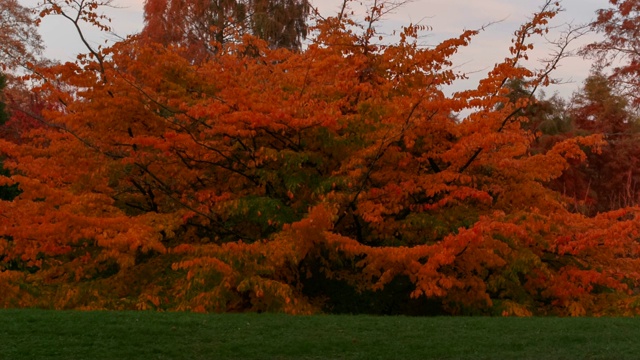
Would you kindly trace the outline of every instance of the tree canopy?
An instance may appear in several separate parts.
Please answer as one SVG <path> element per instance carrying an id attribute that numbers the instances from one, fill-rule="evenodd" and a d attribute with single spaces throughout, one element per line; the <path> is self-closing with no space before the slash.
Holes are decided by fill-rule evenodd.
<path id="1" fill-rule="evenodd" d="M 371 312 L 386 313 L 390 307 L 404 306 L 405 313 L 525 315 L 637 315 L 640 278 L 639 207 L 617 206 L 595 213 L 577 211 L 572 198 L 553 185 L 569 172 L 607 149 L 607 131 L 628 131 L 622 100 L 595 76 L 575 98 L 571 123 L 584 129 L 544 142 L 540 116 L 553 107 L 536 99 L 535 91 L 547 85 L 562 53 L 539 70 L 525 67 L 534 39 L 548 33 L 560 5 L 549 0 L 515 32 L 508 57 L 500 60 L 475 87 L 448 95 L 442 89 L 466 76 L 456 72 L 452 57 L 482 30 L 468 30 L 433 47 L 420 46 L 419 37 L 426 27 L 412 24 L 401 28 L 398 42 L 380 43 L 374 26 L 365 25 L 384 12 L 384 4 L 375 1 L 362 27 L 347 10 L 335 17 L 317 18 L 307 47 L 278 42 L 258 30 L 230 33 L 234 41 L 190 42 L 190 31 L 159 33 L 150 41 L 151 17 L 144 32 L 105 49 L 92 49 L 76 62 L 39 67 L 32 91 L 43 97 L 44 106 L 23 113 L 42 124 L 21 131 L 18 138 L 0 140 L 9 175 L 0 177 L 0 185 L 19 185 L 20 195 L 0 205 L 0 306 L 94 309 L 144 309 L 210 311 L 279 311 L 294 314 L 332 311 L 347 302 L 365 300 Z M 209 27 L 215 18 L 244 26 L 235 1 L 230 8 L 216 8 L 215 16 L 199 18 Z M 146 13 L 177 11 L 164 20 L 179 19 L 178 3 L 148 1 Z M 93 5 L 80 8 L 87 20 L 97 19 Z M 179 3 L 203 10 L 211 8 L 195 1 Z M 53 2 L 43 14 L 61 12 Z M 274 6 L 287 6 L 295 2 L 273 2 Z"/>

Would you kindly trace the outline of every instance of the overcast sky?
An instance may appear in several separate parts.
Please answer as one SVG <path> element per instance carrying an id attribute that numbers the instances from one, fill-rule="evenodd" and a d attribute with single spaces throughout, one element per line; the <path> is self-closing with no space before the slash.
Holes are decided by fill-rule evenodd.
<path id="1" fill-rule="evenodd" d="M 418 23 L 432 27 L 422 41 L 426 44 L 436 44 L 441 40 L 459 35 L 464 29 L 477 29 L 488 23 L 499 21 L 475 38 L 470 46 L 458 53 L 454 59 L 462 71 L 477 74 L 472 76 L 472 82 L 487 73 L 495 63 L 501 61 L 507 54 L 513 32 L 542 5 L 543 0 L 415 0 L 388 16 L 379 30 L 386 33 L 408 23 Z M 76 54 L 83 51 L 79 38 L 70 25 L 59 17 L 47 17 L 41 26 L 41 32 L 47 48 L 46 56 L 64 61 L 72 61 Z M 112 27 L 115 33 L 121 36 L 135 33 L 141 30 L 143 26 L 142 14 L 143 0 L 112 0 L 119 8 L 107 12 L 112 19 Z M 607 7 L 608 0 L 563 0 L 562 5 L 566 10 L 554 19 L 554 25 L 560 26 L 555 34 L 551 33 L 550 38 L 558 37 L 564 23 L 582 24 L 594 19 L 596 9 Z M 590 63 L 578 57 L 564 59 L 555 75 L 568 83 L 550 88 L 547 93 L 558 92 L 563 96 L 569 96 L 589 73 Z M 331 15 L 337 11 L 342 0 L 312 0 L 313 5 L 324 15 Z M 536 43 L 537 49 L 531 58 L 536 59 L 545 57 L 551 49 L 542 38 Z M 95 44 L 101 44 L 110 37 L 103 33 L 89 32 L 89 38 Z M 589 35 L 574 43 L 573 49 L 596 38 L 595 35 Z M 25 5 L 33 6 L 39 0 L 18 0 Z"/>

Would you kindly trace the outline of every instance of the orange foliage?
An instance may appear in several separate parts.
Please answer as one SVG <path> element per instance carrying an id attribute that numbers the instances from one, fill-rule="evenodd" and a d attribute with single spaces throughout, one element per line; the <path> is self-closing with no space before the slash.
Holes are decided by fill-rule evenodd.
<path id="1" fill-rule="evenodd" d="M 477 88 L 447 96 L 441 88 L 457 80 L 450 57 L 469 42 L 478 31 L 467 31 L 430 49 L 418 46 L 416 25 L 405 28 L 398 44 L 374 45 L 377 35 L 372 29 L 356 33 L 357 24 L 347 16 L 318 20 L 316 37 L 303 52 L 269 48 L 266 42 L 250 36 L 222 45 L 216 55 L 196 64 L 173 46 L 146 44 L 133 37 L 104 51 L 105 57 L 41 70 L 42 75 L 57 79 L 41 86 L 57 105 L 43 112 L 49 127 L 29 131 L 21 144 L 0 140 L 12 176 L 1 181 L 20 184 L 22 194 L 12 202 L 0 202 L 0 285 L 12 291 L 0 293 L 0 306 L 43 306 L 59 308 L 168 309 L 199 311 L 281 311 L 298 314 L 320 311 L 323 303 L 305 292 L 306 277 L 320 274 L 362 291 L 380 291 L 401 277 L 411 281 L 410 297 L 436 299 L 447 312 L 525 316 L 535 314 L 582 315 L 634 314 L 638 283 L 638 209 L 626 209 L 591 217 L 569 212 L 561 196 L 543 185 L 583 158 L 586 146 L 597 150 L 603 143 L 599 136 L 568 139 L 543 153 L 531 154 L 532 134 L 521 127 L 526 99 L 510 102 L 505 85 L 508 79 L 523 78 L 532 89 L 547 83 L 550 69 L 530 70 L 520 66 L 531 47 L 529 37 L 545 33 L 558 8 L 551 2 L 516 32 L 510 56 L 495 66 Z M 452 115 L 464 110 L 470 114 L 459 120 Z"/>

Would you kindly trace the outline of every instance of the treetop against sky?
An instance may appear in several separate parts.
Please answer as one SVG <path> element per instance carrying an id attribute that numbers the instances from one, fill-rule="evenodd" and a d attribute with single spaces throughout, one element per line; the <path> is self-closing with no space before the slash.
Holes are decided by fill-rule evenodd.
<path id="1" fill-rule="evenodd" d="M 534 0 L 521 1 L 499 0 L 482 1 L 452 0 L 415 0 L 408 2 L 386 16 L 379 26 L 381 32 L 388 33 L 410 23 L 417 23 L 431 27 L 431 31 L 425 31 L 422 43 L 429 45 L 433 45 L 444 39 L 459 34 L 462 30 L 478 28 L 490 23 L 494 23 L 473 40 L 470 46 L 462 50 L 455 58 L 461 70 L 470 74 L 471 81 L 477 81 L 498 61 L 507 55 L 504 51 L 504 44 L 508 42 L 516 29 L 529 15 L 540 7 L 543 2 Z M 104 10 L 112 19 L 111 26 L 116 37 L 86 27 L 89 40 L 96 45 L 102 44 L 106 40 L 116 40 L 121 37 L 139 32 L 143 27 L 143 0 L 116 0 L 112 3 L 116 8 Z M 84 52 L 84 48 L 71 26 L 59 17 L 48 17 L 39 28 L 47 48 L 45 55 L 65 61 L 74 60 L 78 52 Z M 595 11 L 608 5 L 606 0 L 563 0 L 562 5 L 565 10 L 553 21 L 557 27 L 549 35 L 548 40 L 555 40 L 566 27 L 562 24 L 569 23 L 576 26 L 590 22 L 595 18 Z M 555 73 L 556 77 L 563 80 L 564 84 L 551 87 L 548 92 L 558 91 L 563 96 L 569 96 L 587 76 L 592 63 L 579 56 L 573 56 L 563 60 Z M 316 0 L 311 3 L 324 17 L 337 13 L 341 4 L 341 0 Z M 531 57 L 533 61 L 548 57 L 549 53 L 554 50 L 552 45 L 545 44 L 546 39 L 536 41 L 536 48 Z M 592 33 L 584 36 L 571 44 L 570 49 L 574 50 L 598 38 Z M 38 0 L 19 0 L 23 5 L 34 6 L 38 4 Z M 362 12 L 363 8 L 354 5 L 354 10 Z"/>

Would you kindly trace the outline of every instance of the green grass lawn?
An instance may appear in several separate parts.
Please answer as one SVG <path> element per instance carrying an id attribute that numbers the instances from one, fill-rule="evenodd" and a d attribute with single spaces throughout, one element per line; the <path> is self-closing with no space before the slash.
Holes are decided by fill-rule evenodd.
<path id="1" fill-rule="evenodd" d="M 242 314 L 208 315 L 183 313 L 129 312 L 85 312 L 30 310 L 0 310 L 0 359 L 265 359 L 640 359 L 640 319 L 618 318 L 493 318 L 445 317 L 423 318 L 319 315 L 297 317 L 273 314 Z"/>

